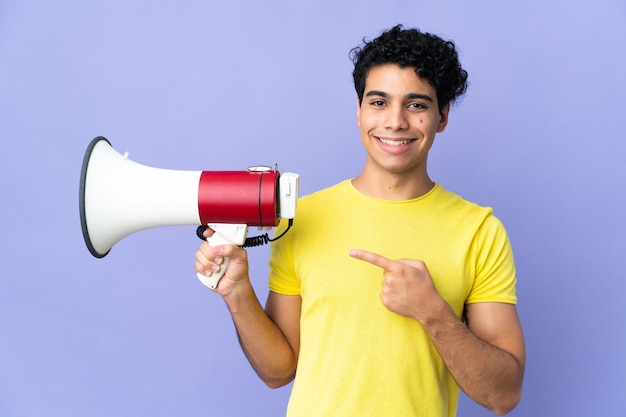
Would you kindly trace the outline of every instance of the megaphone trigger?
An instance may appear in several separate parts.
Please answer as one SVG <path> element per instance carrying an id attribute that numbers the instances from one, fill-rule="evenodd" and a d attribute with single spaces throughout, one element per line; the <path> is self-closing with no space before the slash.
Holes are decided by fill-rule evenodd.
<path id="1" fill-rule="evenodd" d="M 206 240 L 206 236 L 205 238 L 204 233 L 208 227 L 209 226 L 198 226 L 198 227 L 196 230 L 196 234 L 198 238 L 202 240 Z"/>

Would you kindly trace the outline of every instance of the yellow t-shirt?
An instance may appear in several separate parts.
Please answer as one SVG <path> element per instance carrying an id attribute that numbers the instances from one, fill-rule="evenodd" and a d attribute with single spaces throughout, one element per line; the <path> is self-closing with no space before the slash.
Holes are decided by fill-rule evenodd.
<path id="1" fill-rule="evenodd" d="M 301 343 L 298 367 L 287 412 L 287 417 L 361 417 L 456 416 L 459 389 L 428 336 L 417 321 L 392 313 L 383 306 L 380 297 L 383 270 L 377 267 L 349 256 L 350 249 L 368 250 L 392 259 L 404 258 L 424 260 L 432 276 L 436 287 L 460 319 L 466 303 L 487 302 L 516 303 L 514 261 L 506 231 L 492 211 L 469 202 L 437 185 L 427 194 L 414 200 L 393 202 L 371 198 L 359 192 L 347 181 L 300 199 L 292 230 L 271 245 L 269 287 L 276 293 L 302 296 Z"/>

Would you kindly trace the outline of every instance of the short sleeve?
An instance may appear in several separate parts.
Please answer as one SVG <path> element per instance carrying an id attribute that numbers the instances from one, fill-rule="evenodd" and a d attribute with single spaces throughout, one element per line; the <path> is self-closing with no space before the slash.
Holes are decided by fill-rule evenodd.
<path id="1" fill-rule="evenodd" d="M 516 272 L 511 244 L 503 224 L 491 213 L 484 221 L 478 230 L 472 245 L 473 260 L 475 267 L 475 280 L 466 302 L 470 303 L 485 302 L 500 302 L 513 304 L 517 303 L 516 290 Z"/>
<path id="2" fill-rule="evenodd" d="M 296 234 L 295 230 L 291 230 L 282 237 L 271 243 L 270 247 L 268 284 L 271 291 L 279 294 L 288 295 L 300 295 L 300 281 L 297 277 L 294 266 L 293 247 L 293 242 Z M 286 228 L 287 221 L 283 219 L 275 232 L 276 236 L 280 235 Z"/>

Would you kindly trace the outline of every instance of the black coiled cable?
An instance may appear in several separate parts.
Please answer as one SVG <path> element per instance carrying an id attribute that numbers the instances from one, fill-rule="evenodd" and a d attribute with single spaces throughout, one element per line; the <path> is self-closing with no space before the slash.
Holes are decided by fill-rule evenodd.
<path id="1" fill-rule="evenodd" d="M 247 237 L 242 247 L 246 248 L 247 247 L 255 247 L 264 245 L 271 241 L 269 237 L 268 233 L 267 233 L 260 235 L 251 237 Z"/>

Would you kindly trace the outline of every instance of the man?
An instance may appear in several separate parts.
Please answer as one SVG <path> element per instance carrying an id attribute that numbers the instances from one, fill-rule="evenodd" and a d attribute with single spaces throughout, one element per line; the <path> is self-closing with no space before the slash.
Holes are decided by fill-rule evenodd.
<path id="1" fill-rule="evenodd" d="M 489 208 L 480 207 L 455 195 L 430 179 L 427 170 L 428 154 L 436 134 L 445 130 L 452 102 L 466 91 L 467 74 L 460 66 L 454 43 L 399 25 L 352 51 L 357 102 L 357 122 L 367 155 L 362 172 L 357 177 L 300 199 L 293 229 L 271 245 L 269 294 L 264 311 L 258 302 L 248 276 L 247 254 L 243 249 L 229 245 L 211 247 L 204 242 L 197 253 L 195 270 L 208 275 L 218 270 L 225 256 L 232 259 L 216 290 L 226 302 L 231 313 L 245 354 L 262 380 L 270 387 L 280 387 L 295 379 L 287 416 L 455 416 L 460 388 L 471 398 L 500 415 L 514 409 L 521 396 L 525 357 L 524 340 L 515 305 L 515 266 L 505 229 Z"/>

